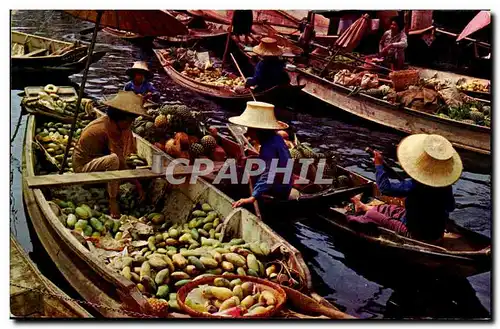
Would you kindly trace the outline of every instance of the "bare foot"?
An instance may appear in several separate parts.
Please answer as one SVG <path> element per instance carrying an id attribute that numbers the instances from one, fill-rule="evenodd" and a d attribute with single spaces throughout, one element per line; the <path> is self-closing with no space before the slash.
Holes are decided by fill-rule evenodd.
<path id="1" fill-rule="evenodd" d="M 110 199 L 109 202 L 109 206 L 111 217 L 116 219 L 120 218 L 120 212 L 118 202 L 117 203 L 116 199 Z"/>
<path id="2" fill-rule="evenodd" d="M 354 204 L 355 209 L 355 213 L 362 213 L 367 211 L 371 208 L 370 207 L 361 202 L 362 193 L 351 198 L 351 200 Z"/>

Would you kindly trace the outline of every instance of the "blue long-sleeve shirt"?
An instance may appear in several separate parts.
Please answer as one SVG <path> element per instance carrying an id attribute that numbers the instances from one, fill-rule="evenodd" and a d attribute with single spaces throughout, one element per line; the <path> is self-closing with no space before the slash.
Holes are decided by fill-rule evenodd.
<path id="1" fill-rule="evenodd" d="M 257 179 L 252 196 L 258 198 L 265 194 L 272 196 L 277 199 L 285 200 L 288 199 L 292 186 L 291 181 L 287 183 L 283 183 L 283 175 L 275 174 L 274 181 L 272 184 L 267 183 L 272 159 L 278 159 L 277 168 L 285 168 L 289 159 L 291 159 L 289 151 L 282 137 L 276 134 L 267 140 L 262 142 L 259 155 L 259 158 L 266 163 L 266 169 Z"/>
<path id="2" fill-rule="evenodd" d="M 144 95 L 149 92 L 150 92 L 154 95 L 152 95 L 152 100 L 157 101 L 158 101 L 159 97 L 159 93 L 153 85 L 148 81 L 144 81 L 141 85 L 137 86 L 135 85 L 133 81 L 130 81 L 125 84 L 124 89 L 126 91 L 133 91 L 137 94 Z"/>
<path id="3" fill-rule="evenodd" d="M 376 179 L 377 185 L 381 193 L 388 196 L 401 197 L 406 197 L 405 202 L 406 214 L 402 220 L 406 225 L 413 237 L 425 240 L 435 240 L 441 237 L 445 229 L 449 214 L 455 209 L 455 201 L 452 186 L 442 187 L 439 188 L 426 186 L 412 179 L 396 182 L 391 182 L 382 165 L 376 165 Z"/>
<path id="4" fill-rule="evenodd" d="M 248 87 L 253 86 L 257 86 L 257 90 L 266 90 L 271 88 L 277 85 L 286 84 L 290 82 L 290 78 L 285 70 L 285 63 L 279 59 L 273 58 L 265 58 L 256 65 L 255 72 L 253 77 L 247 79 L 246 86 Z"/>

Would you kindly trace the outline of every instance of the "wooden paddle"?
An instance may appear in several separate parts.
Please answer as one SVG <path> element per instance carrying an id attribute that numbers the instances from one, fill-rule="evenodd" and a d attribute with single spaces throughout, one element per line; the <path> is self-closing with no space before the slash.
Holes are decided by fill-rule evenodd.
<path id="1" fill-rule="evenodd" d="M 390 166 L 389 166 L 385 160 L 383 160 L 383 165 L 385 170 L 391 174 L 396 178 L 401 181 L 404 181 L 405 179 L 402 175 L 397 172 Z M 374 154 L 374 150 L 369 147 L 366 147 L 365 151 L 369 154 L 372 155 Z"/>
<path id="2" fill-rule="evenodd" d="M 240 147 L 241 152 L 243 157 L 245 154 L 244 146 L 240 137 L 240 135 L 236 134 L 236 133 L 229 124 L 227 126 L 231 133 L 237 141 Z M 255 200 L 253 204 L 257 216 L 262 220 L 262 216 L 261 214 L 259 205 L 257 200 Z M 248 177 L 248 183 L 250 194 L 251 196 L 253 193 L 253 184 L 251 180 L 251 177 Z M 248 141 L 247 142 L 250 144 Z"/>
<path id="3" fill-rule="evenodd" d="M 243 74 L 237 62 L 232 53 L 230 53 L 230 55 L 238 70 L 241 76 L 245 82 L 245 84 L 247 80 Z M 256 99 L 251 89 L 249 88 L 250 93 L 254 101 L 256 101 Z"/>
<path id="4" fill-rule="evenodd" d="M 292 304 L 295 307 L 299 310 L 306 310 L 310 312 L 316 313 L 327 316 L 333 319 L 355 319 L 355 317 L 349 315 L 338 310 L 324 306 L 312 298 L 298 291 L 286 286 L 281 286 L 285 291 L 287 295 L 287 298 Z"/>

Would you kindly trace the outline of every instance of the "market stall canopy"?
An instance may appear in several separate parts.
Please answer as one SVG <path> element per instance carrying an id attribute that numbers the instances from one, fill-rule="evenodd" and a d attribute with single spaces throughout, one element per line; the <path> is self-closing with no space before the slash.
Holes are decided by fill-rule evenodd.
<path id="1" fill-rule="evenodd" d="M 343 48 L 344 51 L 349 52 L 355 49 L 360 42 L 369 24 L 369 16 L 366 14 L 357 20 L 342 33 L 339 37 L 335 43 L 335 47 Z"/>
<path id="2" fill-rule="evenodd" d="M 137 33 L 143 36 L 175 36 L 188 34 L 188 28 L 183 24 L 170 14 L 160 10 L 103 10 L 102 18 L 99 23 L 100 26 Z M 68 14 L 87 21 L 96 22 L 97 18 L 97 10 L 65 10 Z"/>
<path id="3" fill-rule="evenodd" d="M 480 11 L 469 23 L 460 34 L 457 39 L 457 41 L 459 41 L 465 38 L 473 33 L 490 24 L 491 20 L 491 15 L 490 11 Z"/>

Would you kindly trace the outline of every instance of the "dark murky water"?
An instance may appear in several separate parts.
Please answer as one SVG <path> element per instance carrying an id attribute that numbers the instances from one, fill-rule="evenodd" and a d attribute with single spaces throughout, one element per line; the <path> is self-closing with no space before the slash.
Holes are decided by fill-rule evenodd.
<path id="1" fill-rule="evenodd" d="M 423 278 L 420 273 L 404 274 L 398 266 L 381 268 L 362 256 L 352 257 L 339 246 L 322 223 L 314 218 L 300 218 L 280 233 L 301 251 L 309 266 L 318 292 L 350 314 L 364 318 L 483 318 L 491 316 L 491 272 L 464 279 Z M 367 145 L 383 151 L 389 161 L 395 162 L 395 147 L 403 136 L 350 117 L 330 107 L 326 107 L 313 100 L 305 99 L 296 111 L 277 111 L 279 117 L 295 126 L 302 141 L 308 141 L 316 148 L 336 150 L 341 156 L 342 166 L 374 179 L 374 170 L 371 160 L 363 150 Z M 126 81 L 125 70 L 136 60 L 146 60 L 155 74 L 152 82 L 163 92 L 163 100 L 181 100 L 189 105 L 198 107 L 208 113 L 215 122 L 223 122 L 228 117 L 242 111 L 242 108 L 224 108 L 191 93 L 174 84 L 164 73 L 151 50 L 145 50 L 100 32 L 97 41 L 97 50 L 107 50 L 106 56 L 91 67 L 85 92 L 96 98 L 115 93 Z M 22 151 L 26 118 L 20 116 L 20 97 L 16 95 L 23 87 L 14 85 L 11 94 L 11 170 L 11 230 L 35 261 L 46 275 L 67 290 L 56 270 L 41 248 L 26 219 L 22 201 L 21 180 Z M 487 236 L 491 236 L 491 159 L 468 154 L 464 156 L 467 170 L 454 188 L 458 209 L 452 213 L 452 218 L 462 225 Z M 72 17 L 57 11 L 17 11 L 12 16 L 11 26 L 17 30 L 71 41 L 76 39 L 89 40 L 90 35 L 80 36 L 79 31 L 92 26 L 90 23 L 78 21 Z M 70 77 L 71 83 L 81 82 L 81 73 Z"/>

